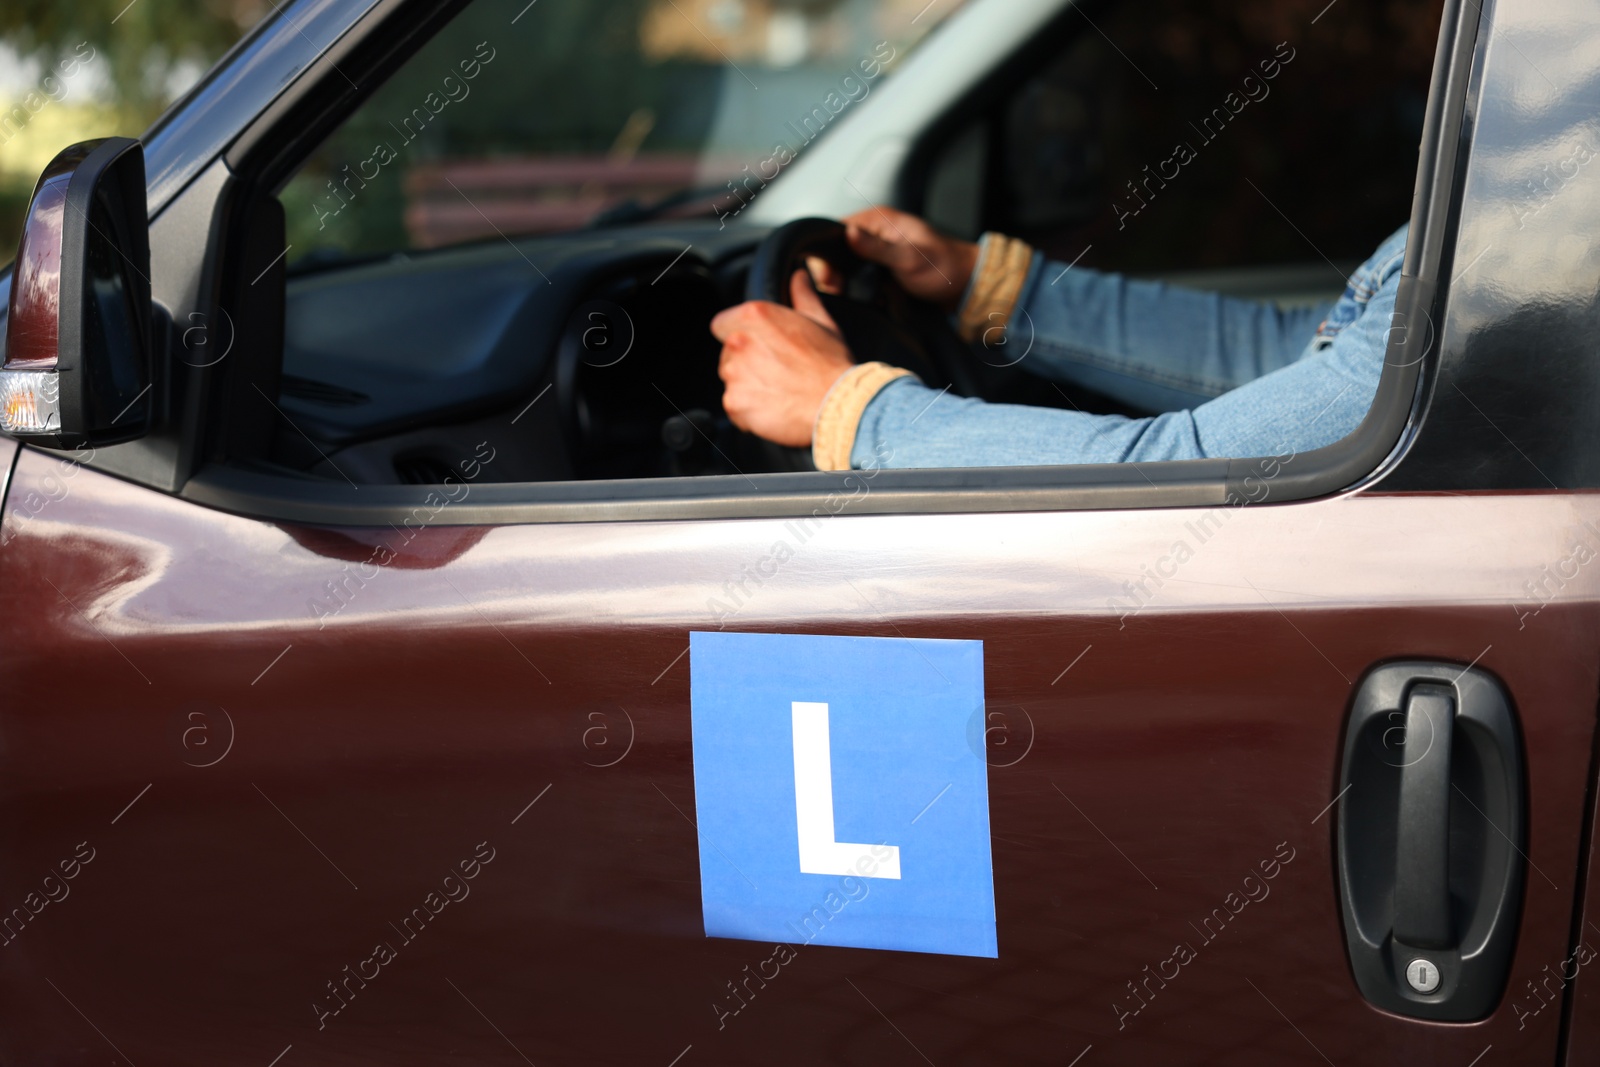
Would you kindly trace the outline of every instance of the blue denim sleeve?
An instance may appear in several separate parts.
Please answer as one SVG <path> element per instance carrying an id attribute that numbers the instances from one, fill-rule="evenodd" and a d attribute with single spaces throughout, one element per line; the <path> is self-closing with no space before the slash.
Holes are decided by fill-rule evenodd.
<path id="1" fill-rule="evenodd" d="M 1009 328 L 1007 346 L 1023 346 L 1022 366 L 1045 378 L 1078 384 L 1140 409 L 1153 412 L 1175 411 L 1194 407 L 1293 362 L 1334 302 L 1284 309 L 1272 303 L 1252 301 L 1047 262 L 1036 254 Z"/>
<path id="2" fill-rule="evenodd" d="M 1289 327 L 1273 316 L 1230 319 L 1232 301 L 1212 302 L 1203 296 L 1181 305 L 1195 317 L 1140 323 L 1129 311 L 1127 282 L 1089 301 L 1099 338 L 1117 341 L 1115 352 L 1157 350 L 1162 343 L 1185 345 L 1185 324 L 1210 324 L 1207 336 L 1187 352 L 1200 352 L 1202 369 L 1215 355 L 1218 379 L 1261 365 L 1267 372 L 1193 408 L 1140 419 L 1047 408 L 992 404 L 937 392 L 908 377 L 886 386 L 863 411 L 852 453 L 852 466 L 877 465 L 900 468 L 966 467 L 1163 461 L 1218 457 L 1243 458 L 1303 451 L 1327 445 L 1353 431 L 1369 407 L 1380 377 L 1399 277 L 1397 268 L 1364 305 L 1362 313 L 1323 345 L 1308 341 L 1315 324 L 1297 318 L 1300 359 L 1284 353 Z M 1215 342 L 1236 327 L 1244 340 L 1245 354 L 1237 357 Z"/>

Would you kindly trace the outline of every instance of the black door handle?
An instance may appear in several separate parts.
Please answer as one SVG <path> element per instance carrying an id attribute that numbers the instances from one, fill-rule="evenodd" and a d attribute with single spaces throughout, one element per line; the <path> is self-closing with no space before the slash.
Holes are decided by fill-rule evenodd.
<path id="1" fill-rule="evenodd" d="M 1466 1021 L 1486 1016 L 1504 991 L 1513 947 L 1524 874 L 1522 843 L 1525 832 L 1521 753 L 1510 702 L 1500 685 L 1485 671 L 1437 662 L 1399 662 L 1374 668 L 1357 689 L 1345 735 L 1336 846 L 1346 941 L 1354 975 L 1364 997 L 1385 1010 L 1428 1019 Z"/>
<path id="2" fill-rule="evenodd" d="M 1453 940 L 1448 884 L 1452 739 L 1455 711 L 1454 691 L 1438 685 L 1416 684 L 1406 697 L 1399 789 L 1395 869 L 1393 934 L 1396 941 L 1418 947 L 1448 948 Z"/>

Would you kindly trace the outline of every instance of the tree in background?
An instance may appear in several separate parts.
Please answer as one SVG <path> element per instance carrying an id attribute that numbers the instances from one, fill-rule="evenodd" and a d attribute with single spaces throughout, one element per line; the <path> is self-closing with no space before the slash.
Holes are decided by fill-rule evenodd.
<path id="1" fill-rule="evenodd" d="M 41 81 L 71 57 L 92 54 L 92 75 L 107 97 L 90 104 L 66 105 L 46 100 L 45 89 L 10 100 L 0 98 L 0 117 L 11 115 L 0 130 L 0 268 L 14 258 L 22 219 L 38 171 L 51 153 L 79 140 L 116 134 L 138 135 L 163 111 L 187 80 L 205 69 L 274 6 L 268 0 L 72 0 L 3 0 L 0 4 L 0 39 L 21 57 L 39 63 Z M 31 106 L 16 111 L 27 100 Z"/>
<path id="2" fill-rule="evenodd" d="M 96 49 L 117 108 L 142 127 L 157 117 L 170 101 L 175 80 L 185 69 L 204 70 L 272 7 L 269 0 L 121 0 L 7 0 L 0 8 L 0 38 L 23 56 L 36 59 L 47 67 L 86 41 Z"/>

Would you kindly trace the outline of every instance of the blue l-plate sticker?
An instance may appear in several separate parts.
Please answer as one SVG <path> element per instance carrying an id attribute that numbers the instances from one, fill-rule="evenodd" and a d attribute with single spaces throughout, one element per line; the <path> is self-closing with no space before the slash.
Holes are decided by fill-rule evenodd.
<path id="1" fill-rule="evenodd" d="M 971 722 L 982 721 L 983 683 L 981 641 L 694 632 L 690 642 L 693 756 L 704 925 L 707 936 L 989 957 L 998 956 L 989 832 L 987 764 L 969 741 Z"/>

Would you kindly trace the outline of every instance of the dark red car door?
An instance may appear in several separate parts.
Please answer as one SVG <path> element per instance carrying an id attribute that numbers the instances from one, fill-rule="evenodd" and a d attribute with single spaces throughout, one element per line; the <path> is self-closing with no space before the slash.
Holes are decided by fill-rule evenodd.
<path id="1" fill-rule="evenodd" d="M 708 628 L 706 597 L 793 532 L 779 521 L 424 529 L 322 625 L 307 605 L 392 532 L 309 532 L 226 515 L 24 451 L 13 474 L 1 567 L 11 606 L 6 648 L 4 897 L 15 911 L 0 966 L 12 1010 L 3 1040 L 13 1058 L 82 1062 L 300 1061 L 649 1062 L 1066 1062 L 1086 1050 L 1100 1062 L 1367 1062 L 1417 1053 L 1467 1063 L 1488 1045 L 1522 1063 L 1555 1059 L 1558 1006 L 1524 1020 L 1514 993 L 1481 1025 L 1428 1024 L 1373 1009 L 1351 982 L 1334 875 L 1337 759 L 1353 686 L 1371 666 L 1399 657 L 1475 666 L 1498 679 L 1514 702 L 1527 758 L 1528 870 L 1513 976 L 1565 959 L 1580 854 L 1596 694 L 1590 581 L 1528 619 L 1505 602 L 1516 578 L 1562 558 L 1579 524 L 1600 518 L 1587 497 L 1559 493 L 1463 496 L 1362 494 L 1315 503 L 1232 509 L 830 519 L 737 613 L 736 630 L 972 639 L 983 642 L 998 958 L 987 959 L 811 945 L 776 963 L 774 945 L 703 935 L 689 700 L 689 631 Z M 1162 575 L 1141 610 L 1107 608 L 1146 574 Z"/>

